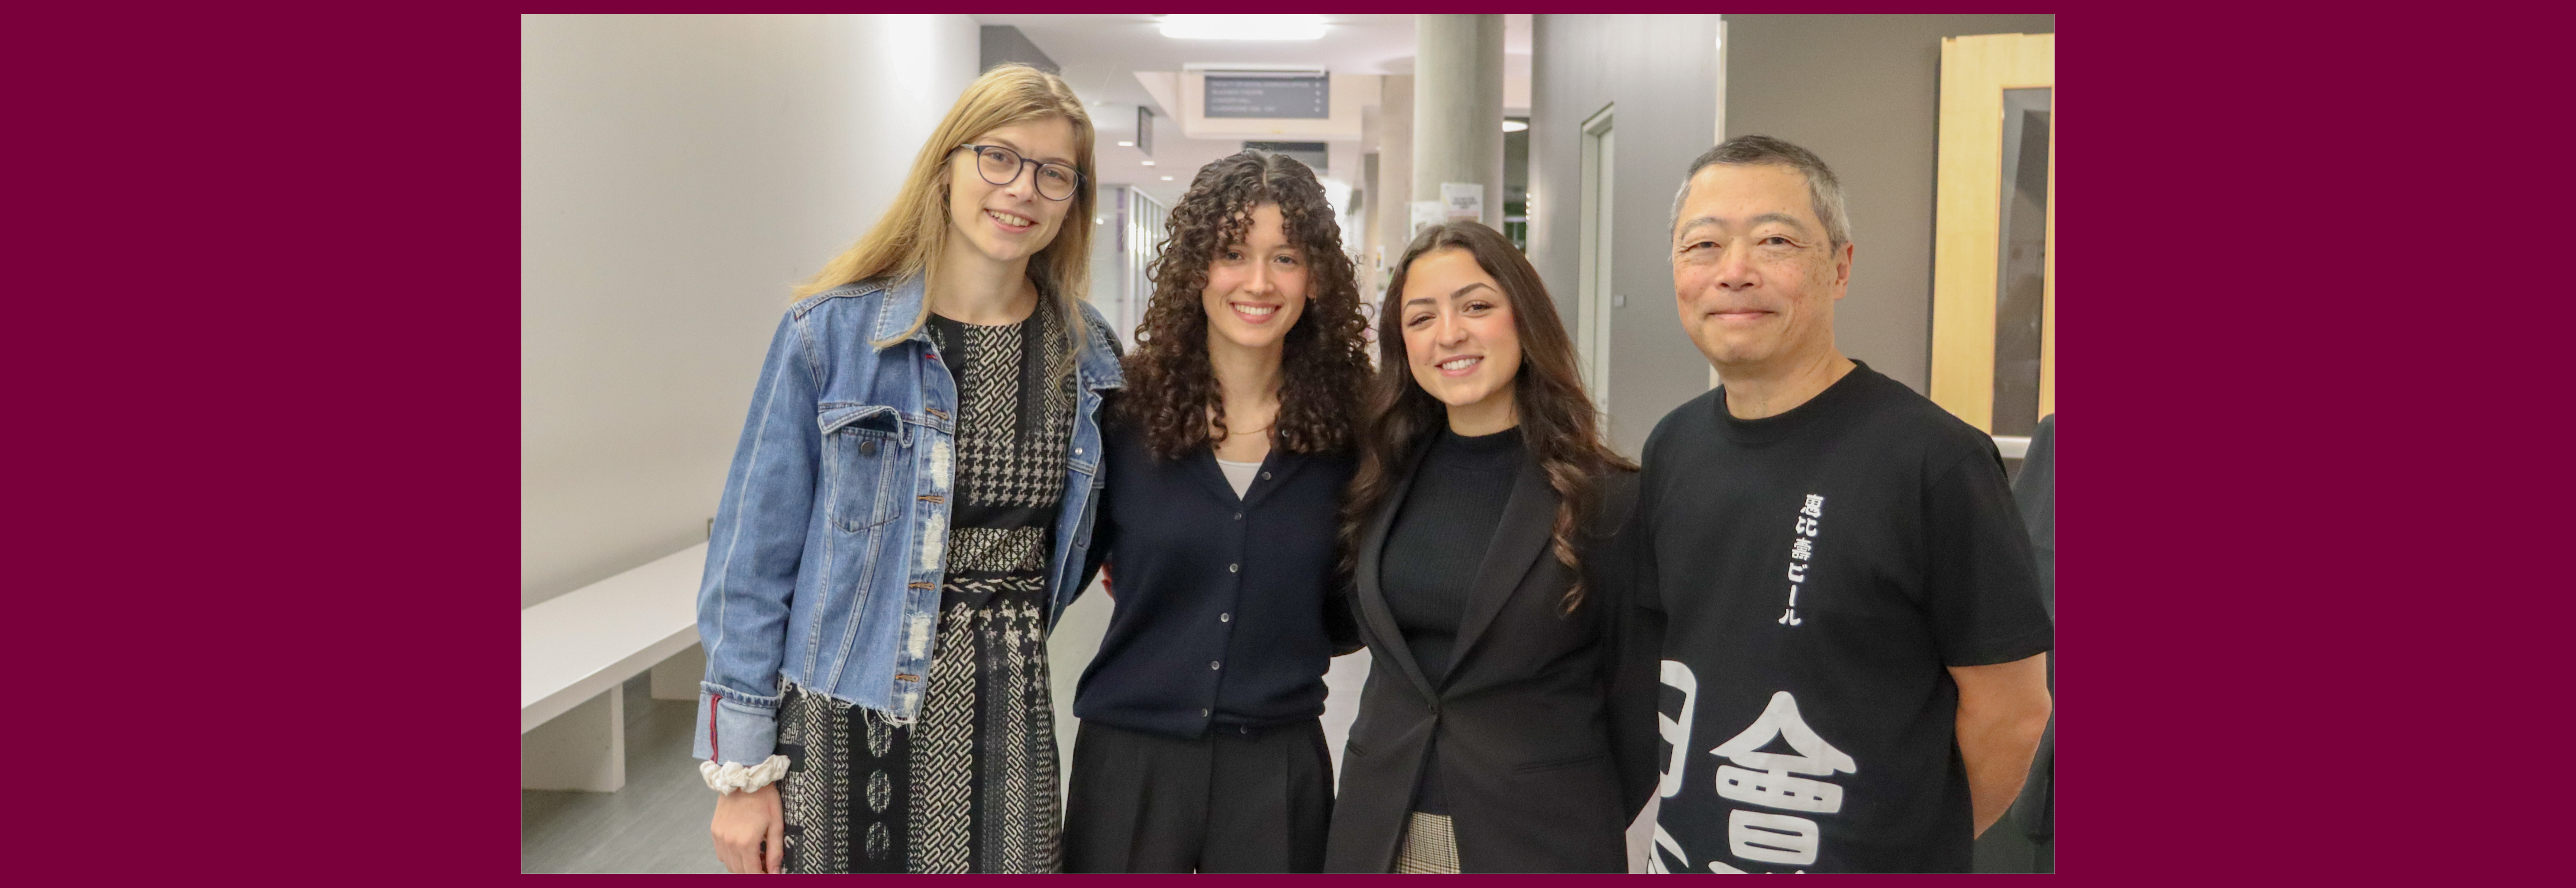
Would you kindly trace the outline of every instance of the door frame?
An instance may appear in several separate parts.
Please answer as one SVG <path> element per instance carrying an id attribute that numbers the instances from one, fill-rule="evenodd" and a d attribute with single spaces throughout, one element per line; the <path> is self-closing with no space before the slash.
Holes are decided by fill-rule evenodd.
<path id="1" fill-rule="evenodd" d="M 2039 417 L 2054 413 L 2054 285 L 2055 159 L 2054 34 L 1998 34 L 1943 38 L 1942 47 L 1929 395 L 1933 401 L 1982 431 L 1992 432 L 1997 277 L 1999 263 L 2003 90 L 2051 88 L 2047 214 L 2043 246 L 2043 283 Z"/>
<path id="2" fill-rule="evenodd" d="M 1613 102 L 1580 123 L 1580 200 L 1577 346 L 1585 382 L 1602 421 L 1601 435 L 1609 439 L 1611 328 L 1615 299 L 1612 250 L 1616 151 Z"/>

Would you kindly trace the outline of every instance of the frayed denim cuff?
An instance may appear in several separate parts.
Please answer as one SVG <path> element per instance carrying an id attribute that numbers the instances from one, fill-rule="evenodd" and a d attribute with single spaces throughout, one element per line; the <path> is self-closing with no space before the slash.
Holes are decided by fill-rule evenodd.
<path id="1" fill-rule="evenodd" d="M 775 696 L 765 697 L 743 694 L 715 685 L 702 682 L 692 757 L 721 764 L 759 765 L 774 754 L 776 739 L 776 712 L 782 698 Z"/>

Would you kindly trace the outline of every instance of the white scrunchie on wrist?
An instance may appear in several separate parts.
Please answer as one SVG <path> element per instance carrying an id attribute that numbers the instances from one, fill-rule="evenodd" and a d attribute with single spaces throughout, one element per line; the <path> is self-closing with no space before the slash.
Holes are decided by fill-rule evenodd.
<path id="1" fill-rule="evenodd" d="M 737 763 L 720 764 L 711 760 L 701 762 L 700 769 L 708 788 L 718 791 L 720 795 L 738 791 L 751 792 L 782 778 L 789 765 L 789 759 L 783 755 L 772 755 L 757 765 L 747 767 Z"/>

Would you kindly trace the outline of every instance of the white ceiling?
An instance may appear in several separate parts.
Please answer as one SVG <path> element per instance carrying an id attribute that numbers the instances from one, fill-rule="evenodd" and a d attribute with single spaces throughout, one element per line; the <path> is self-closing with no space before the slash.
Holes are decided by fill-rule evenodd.
<path id="1" fill-rule="evenodd" d="M 1097 160 L 1101 184 L 1129 184 L 1167 204 L 1175 202 L 1199 167 L 1240 150 L 1241 141 L 1184 139 L 1176 121 L 1157 104 L 1133 74 L 1138 71 L 1175 71 L 1194 63 L 1256 63 L 1321 66 L 1341 74 L 1411 74 L 1415 55 L 1413 14 L 1326 15 L 1326 36 L 1312 41 L 1228 41 L 1171 39 L 1160 35 L 1153 15 L 976 15 L 982 25 L 1012 25 L 1060 66 L 1063 78 L 1088 102 L 1098 135 Z M 1506 15 L 1507 76 L 1519 80 L 1506 94 L 1527 95 L 1530 15 Z M 1134 140 L 1137 106 L 1156 107 L 1153 157 L 1115 143 Z M 1356 171 L 1333 170 L 1332 177 L 1348 182 L 1356 177 Z"/>

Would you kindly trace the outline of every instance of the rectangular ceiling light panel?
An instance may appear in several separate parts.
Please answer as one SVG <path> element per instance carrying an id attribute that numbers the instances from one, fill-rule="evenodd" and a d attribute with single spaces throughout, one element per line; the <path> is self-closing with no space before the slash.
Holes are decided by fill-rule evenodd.
<path id="1" fill-rule="evenodd" d="M 1313 40 L 1323 36 L 1325 24 L 1321 15 L 1175 15 L 1164 15 L 1159 24 L 1161 33 L 1167 37 L 1177 39 L 1233 40 Z"/>

